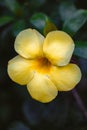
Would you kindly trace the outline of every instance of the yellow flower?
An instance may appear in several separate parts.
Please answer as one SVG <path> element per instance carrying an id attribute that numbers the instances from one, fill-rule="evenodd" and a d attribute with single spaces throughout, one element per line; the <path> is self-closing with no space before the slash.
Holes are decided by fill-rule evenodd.
<path id="1" fill-rule="evenodd" d="M 74 48 L 74 43 L 71 37 L 66 33 L 62 31 L 53 31 L 47 34 L 46 38 L 39 33 L 39 32 L 34 29 L 27 29 L 25 30 L 20 32 L 16 38 L 14 46 L 16 51 L 19 55 L 18 55 L 9 61 L 8 66 L 8 73 L 10 77 L 13 81 L 22 85 L 27 85 L 27 88 L 29 92 L 32 97 L 33 98 L 39 101 L 44 103 L 52 101 L 57 95 L 58 93 L 58 91 L 67 91 L 72 89 L 77 85 L 81 78 L 81 72 L 78 66 L 74 64 L 70 63 L 69 64 Z"/>

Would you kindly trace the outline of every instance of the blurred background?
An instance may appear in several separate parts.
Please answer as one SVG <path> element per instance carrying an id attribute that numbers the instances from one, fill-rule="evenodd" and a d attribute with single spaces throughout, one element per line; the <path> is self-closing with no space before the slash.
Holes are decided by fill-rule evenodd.
<path id="1" fill-rule="evenodd" d="M 54 130 L 87 130 L 87 1 L 77 0 L 0 0 L 0 61 L 0 117 L 0 130 L 49 130 L 47 129 Z M 80 82 L 73 91 L 65 92 L 60 92 L 58 96 L 57 96 L 55 100 L 49 103 L 43 104 L 32 99 L 29 94 L 25 86 L 21 86 L 17 84 L 10 80 L 7 73 L 7 67 L 8 61 L 12 58 L 17 55 L 14 49 L 14 42 L 15 38 L 20 31 L 27 28 L 34 28 L 41 32 L 45 37 L 48 32 L 57 29 L 62 30 L 66 32 L 71 35 L 75 42 L 76 46 L 71 62 L 77 63 L 81 69 L 82 73 L 82 78 Z"/>

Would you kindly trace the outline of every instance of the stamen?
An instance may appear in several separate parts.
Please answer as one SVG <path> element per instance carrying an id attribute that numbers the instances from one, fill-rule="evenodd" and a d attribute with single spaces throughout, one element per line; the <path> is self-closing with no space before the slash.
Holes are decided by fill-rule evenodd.
<path id="1" fill-rule="evenodd" d="M 39 63 L 43 66 L 50 66 L 51 64 L 49 60 L 47 58 L 43 57 L 39 59 Z"/>
<path id="2" fill-rule="evenodd" d="M 50 61 L 46 58 L 45 57 L 41 57 L 43 58 L 39 58 L 37 61 L 36 68 L 36 70 L 42 73 L 48 73 L 50 71 L 51 65 Z"/>

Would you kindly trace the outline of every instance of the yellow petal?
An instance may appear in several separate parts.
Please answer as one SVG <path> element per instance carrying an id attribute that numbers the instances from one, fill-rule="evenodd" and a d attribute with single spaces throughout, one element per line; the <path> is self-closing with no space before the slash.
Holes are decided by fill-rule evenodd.
<path id="1" fill-rule="evenodd" d="M 48 77 L 47 75 L 43 75 L 41 74 L 35 73 L 34 77 L 29 83 L 27 86 L 27 88 L 30 93 L 30 94 L 32 97 L 33 98 L 41 102 L 46 103 L 51 101 L 56 97 L 58 92 L 57 89 L 53 83 Z"/>
<path id="2" fill-rule="evenodd" d="M 44 39 L 43 50 L 45 55 L 49 60 L 52 64 L 59 66 L 63 66 L 68 64 L 72 55 L 74 48 L 74 43 L 71 37 L 66 33 L 62 31 L 53 31 L 49 33 L 48 34 L 45 40 Z"/>
<path id="3" fill-rule="evenodd" d="M 33 77 L 34 73 L 33 75 L 33 72 L 31 68 L 32 64 L 30 60 L 24 59 L 23 57 L 17 56 L 15 57 L 11 60 L 9 61 L 8 66 L 8 73 L 10 77 L 13 81 L 22 85 L 24 85 L 28 83 Z"/>
<path id="4" fill-rule="evenodd" d="M 79 82 L 81 78 L 81 72 L 78 66 L 74 64 L 68 64 L 67 66 L 59 67 L 53 67 L 50 73 L 52 74 L 50 74 L 51 76 L 50 77 L 53 82 L 56 86 L 59 91 L 67 91 L 73 89 Z"/>
<path id="5" fill-rule="evenodd" d="M 30 59 L 42 56 L 43 54 L 42 48 L 43 44 L 44 38 L 39 32 L 33 29 L 27 29 L 22 31 L 21 31 L 16 38 L 14 46 L 17 53 L 25 58 L 30 58 Z"/>

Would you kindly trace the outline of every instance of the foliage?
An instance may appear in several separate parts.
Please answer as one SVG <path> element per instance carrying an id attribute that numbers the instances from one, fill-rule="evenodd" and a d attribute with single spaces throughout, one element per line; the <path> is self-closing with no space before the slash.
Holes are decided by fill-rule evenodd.
<path id="1" fill-rule="evenodd" d="M 0 129 L 13 130 L 32 129 L 32 130 L 36 129 L 40 130 L 47 129 L 53 129 L 58 130 L 56 129 L 67 130 L 87 130 L 87 123 L 86 125 L 87 118 L 84 118 L 84 115 L 77 104 L 75 99 L 73 97 L 72 92 L 68 92 L 61 94 L 60 92 L 59 94 L 55 101 L 52 102 L 48 104 L 42 104 L 32 100 L 25 87 L 21 87 L 10 80 L 7 74 L 7 66 L 8 60 L 12 58 L 16 54 L 14 50 L 14 40 L 17 34 L 22 30 L 28 28 L 35 28 L 39 31 L 44 35 L 46 36 L 49 31 L 60 29 L 58 30 L 63 30 L 68 33 L 72 36 L 75 42 L 75 50 L 72 59 L 72 61 L 76 63 L 80 66 L 83 76 L 81 81 L 77 87 L 78 88 L 76 88 L 83 101 L 84 106 L 87 108 L 87 99 L 86 101 L 87 95 L 87 86 L 86 88 L 87 80 L 87 12 L 86 7 L 87 9 L 87 5 L 86 1 L 83 1 L 83 5 L 80 0 L 44 0 L 0 0 L 0 32 L 1 30 L 0 37 L 0 54 L 1 58 L 0 67 L 0 93 L 1 91 L 0 98 Z"/>

